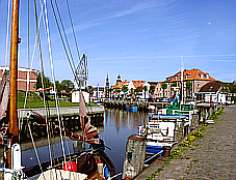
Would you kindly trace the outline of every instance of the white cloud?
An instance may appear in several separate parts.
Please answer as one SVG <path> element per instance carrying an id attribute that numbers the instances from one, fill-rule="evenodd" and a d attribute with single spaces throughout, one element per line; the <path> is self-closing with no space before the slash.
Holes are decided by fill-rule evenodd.
<path id="1" fill-rule="evenodd" d="M 103 24 L 110 20 L 114 19 L 119 18 L 125 17 L 136 13 L 147 9 L 154 8 L 166 7 L 176 1 L 177 0 L 161 0 L 157 1 L 147 1 L 139 3 L 136 4 L 128 8 L 114 13 L 109 16 L 104 17 L 95 19 L 85 23 L 84 24 L 76 25 L 75 28 L 76 31 L 83 31 Z M 71 33 L 72 31 L 72 29 L 70 27 L 68 30 L 67 28 L 67 33 Z"/>

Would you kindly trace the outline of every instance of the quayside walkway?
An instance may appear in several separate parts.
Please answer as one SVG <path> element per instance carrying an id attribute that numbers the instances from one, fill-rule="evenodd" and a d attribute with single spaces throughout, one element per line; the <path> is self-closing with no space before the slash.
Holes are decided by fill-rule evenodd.
<path id="1" fill-rule="evenodd" d="M 210 179 L 229 180 L 236 180 L 236 106 L 231 106 L 229 107 L 225 107 L 224 113 L 216 121 L 214 125 L 209 125 L 204 134 L 204 136 L 195 142 L 192 148 L 191 148 L 184 154 L 182 158 L 173 160 L 167 165 L 163 169 L 158 175 L 152 179 L 189 179 L 202 179 L 206 180 Z M 154 167 L 147 168 L 137 179 L 145 179 L 157 170 L 157 163 L 150 166 L 156 166 L 156 168 Z"/>

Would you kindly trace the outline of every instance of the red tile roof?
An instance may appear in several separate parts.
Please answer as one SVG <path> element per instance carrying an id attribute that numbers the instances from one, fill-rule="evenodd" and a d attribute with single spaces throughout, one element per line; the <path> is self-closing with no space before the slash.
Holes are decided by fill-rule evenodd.
<path id="1" fill-rule="evenodd" d="M 126 80 L 125 81 L 121 81 L 116 84 L 112 86 L 112 89 L 122 89 L 123 86 L 128 85 L 129 82 Z"/>
<path id="2" fill-rule="evenodd" d="M 144 81 L 142 80 L 132 80 L 132 82 L 134 86 L 136 89 L 139 88 L 143 88 L 144 86 Z"/>
<path id="3" fill-rule="evenodd" d="M 222 86 L 222 82 L 218 81 L 212 81 L 206 84 L 201 88 L 199 92 L 215 92 L 219 91 Z"/>
<path id="4" fill-rule="evenodd" d="M 209 75 L 209 73 L 201 71 L 202 70 L 196 69 L 192 69 L 190 70 L 184 70 L 184 80 L 186 81 L 191 80 L 189 81 L 195 80 L 210 81 L 214 81 L 215 79 Z M 181 73 L 180 71 L 175 74 L 175 75 L 167 77 L 167 81 L 169 82 L 173 82 L 180 81 L 181 79 Z"/>

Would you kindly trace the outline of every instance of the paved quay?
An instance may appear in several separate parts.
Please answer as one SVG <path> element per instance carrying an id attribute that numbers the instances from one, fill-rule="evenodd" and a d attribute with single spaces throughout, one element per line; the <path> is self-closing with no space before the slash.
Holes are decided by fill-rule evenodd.
<path id="1" fill-rule="evenodd" d="M 204 134 L 204 136 L 195 142 L 192 148 L 191 148 L 179 159 L 172 160 L 168 165 L 166 165 L 160 173 L 153 179 L 162 180 L 184 179 L 188 180 L 192 179 L 211 180 L 215 179 L 224 180 L 236 180 L 236 106 L 231 106 L 229 107 L 225 107 L 224 113 L 216 121 L 214 125 L 209 125 Z M 145 179 L 153 173 L 161 166 L 154 162 L 151 166 L 144 171 L 137 179 Z"/>
<path id="2" fill-rule="evenodd" d="M 18 116 L 21 117 L 25 117 L 26 115 L 29 111 L 33 111 L 38 113 L 44 116 L 46 116 L 47 112 L 48 111 L 44 109 L 46 108 L 34 108 L 30 109 L 19 109 L 18 112 Z M 79 114 L 79 106 L 76 106 L 72 107 L 59 107 L 59 110 L 60 114 L 66 115 L 71 114 Z M 104 111 L 104 107 L 102 106 L 90 106 L 86 107 L 87 114 L 99 113 L 103 113 Z M 57 115 L 57 109 L 54 107 L 52 107 L 48 110 L 50 111 L 50 115 L 53 116 Z"/>

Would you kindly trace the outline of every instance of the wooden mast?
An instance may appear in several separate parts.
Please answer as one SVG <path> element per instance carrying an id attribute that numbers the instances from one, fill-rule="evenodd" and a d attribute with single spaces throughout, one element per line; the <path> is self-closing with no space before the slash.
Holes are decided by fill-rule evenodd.
<path id="1" fill-rule="evenodd" d="M 18 54 L 18 50 L 19 36 L 18 38 L 19 30 L 19 0 L 12 0 L 12 15 L 11 30 L 11 34 L 10 55 L 10 96 L 9 117 L 9 129 L 8 134 L 9 132 L 9 138 L 10 146 L 11 148 L 12 144 L 17 143 L 19 140 L 19 136 L 17 112 L 17 80 Z M 11 151 L 9 148 L 7 155 L 7 164 L 8 168 L 11 168 L 11 157 Z"/>

